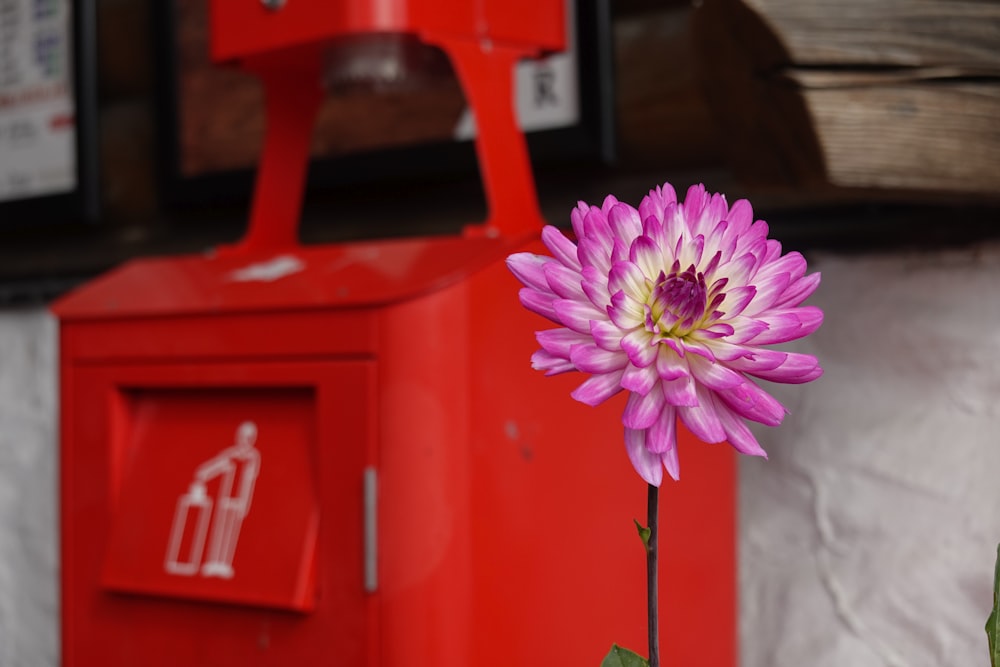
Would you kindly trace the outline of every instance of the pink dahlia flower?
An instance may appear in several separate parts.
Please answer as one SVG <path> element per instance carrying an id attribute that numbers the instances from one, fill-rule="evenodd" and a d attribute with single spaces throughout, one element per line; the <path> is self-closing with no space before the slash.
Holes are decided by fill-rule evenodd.
<path id="1" fill-rule="evenodd" d="M 637 210 L 609 195 L 601 208 L 579 203 L 571 216 L 576 245 L 552 225 L 543 229 L 542 240 L 554 256 L 519 253 L 509 256 L 507 266 L 525 286 L 519 293 L 522 305 L 562 326 L 536 333 L 541 348 L 532 355 L 532 366 L 551 375 L 575 370 L 591 374 L 571 395 L 592 407 L 623 390 L 630 392 L 623 416 L 627 454 L 639 475 L 650 484 L 661 485 L 664 465 L 674 480 L 680 477 L 675 428 L 678 417 L 700 440 L 714 444 L 726 440 L 741 453 L 767 457 L 743 419 L 773 426 L 780 424 L 787 410 L 751 378 L 786 383 L 806 383 L 823 374 L 814 356 L 764 347 L 804 337 L 818 328 L 824 316 L 817 307 L 800 305 L 819 285 L 820 274 L 806 275 L 806 261 L 797 251 L 782 255 L 780 242 L 767 239 L 768 227 L 764 221 L 753 221 L 751 205 L 745 199 L 728 206 L 723 194 L 710 195 L 701 184 L 690 188 L 682 204 L 671 185 L 665 184 L 646 195 Z"/>

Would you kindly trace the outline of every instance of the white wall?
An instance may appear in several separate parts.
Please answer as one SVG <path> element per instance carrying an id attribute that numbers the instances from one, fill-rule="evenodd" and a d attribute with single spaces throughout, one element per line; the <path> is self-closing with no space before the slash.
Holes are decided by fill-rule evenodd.
<path id="1" fill-rule="evenodd" d="M 992 567 L 1000 534 L 1000 308 L 1000 247 L 973 251 L 889 257 L 821 258 L 812 263 L 825 277 L 813 301 L 826 310 L 826 325 L 800 347 L 818 354 L 828 372 L 812 385 L 774 389 L 792 411 L 782 427 L 759 431 L 771 461 L 742 461 L 741 514 L 743 667 L 987 667 L 988 661 L 983 627 L 991 602 Z M 42 309 L 0 311 L 0 667 L 46 667 L 58 664 L 58 624 L 56 506 L 55 325 Z"/>
<path id="2" fill-rule="evenodd" d="M 0 667 L 46 667 L 58 664 L 58 573 L 57 504 L 56 325 L 45 309 L 0 310 Z"/>
<path id="3" fill-rule="evenodd" d="M 827 374 L 813 385 L 778 389 L 791 413 L 782 427 L 759 434 L 771 460 L 741 462 L 742 632 L 744 667 L 900 667 L 989 666 L 984 624 L 992 603 L 992 576 L 1000 525 L 1000 248 L 976 251 L 876 258 L 827 258 L 813 263 L 823 274 L 823 283 L 813 300 L 827 313 L 823 328 L 799 347 L 819 355 Z"/>

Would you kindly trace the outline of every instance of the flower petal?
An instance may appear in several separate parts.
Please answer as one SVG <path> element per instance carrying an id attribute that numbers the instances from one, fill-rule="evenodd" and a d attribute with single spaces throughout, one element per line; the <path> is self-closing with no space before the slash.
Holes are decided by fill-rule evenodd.
<path id="1" fill-rule="evenodd" d="M 764 220 L 756 220 L 750 226 L 740 237 L 739 247 L 743 249 L 752 250 L 756 256 L 763 258 L 766 253 L 769 229 L 769 225 Z"/>
<path id="2" fill-rule="evenodd" d="M 611 373 L 591 376 L 570 394 L 574 399 L 591 406 L 598 405 L 622 390 L 620 382 L 623 371 L 618 371 Z"/>
<path id="3" fill-rule="evenodd" d="M 601 272 L 606 274 L 611 269 L 611 255 L 613 248 L 613 243 L 609 242 L 606 247 L 598 240 L 587 238 L 581 238 L 578 243 L 578 256 L 582 267 L 593 266 Z"/>
<path id="4" fill-rule="evenodd" d="M 643 301 L 649 289 L 646 283 L 646 277 L 640 267 L 630 261 L 616 262 L 610 271 L 608 279 L 608 291 L 612 294 L 621 291 L 634 300 Z"/>
<path id="5" fill-rule="evenodd" d="M 678 447 L 676 446 L 662 454 L 662 462 L 672 479 L 679 482 L 679 468 Z"/>
<path id="6" fill-rule="evenodd" d="M 689 375 L 688 365 L 688 361 L 679 356 L 675 351 L 668 346 L 664 345 L 658 345 L 659 351 L 656 360 L 656 369 L 658 374 L 661 379 L 666 381 L 675 380 Z"/>
<path id="7" fill-rule="evenodd" d="M 767 239 L 766 242 L 765 251 L 761 259 L 762 266 L 770 263 L 775 262 L 779 259 L 782 249 L 781 243 L 775 239 Z"/>
<path id="8" fill-rule="evenodd" d="M 687 337 L 679 340 L 680 346 L 686 352 L 690 352 L 700 356 L 712 362 L 715 362 L 715 357 L 710 346 L 703 341 L 697 340 L 692 337 Z"/>
<path id="9" fill-rule="evenodd" d="M 761 348 L 749 348 L 743 345 L 735 344 L 726 340 L 717 339 L 706 342 L 710 348 L 717 361 L 729 362 L 733 360 L 752 356 L 752 351 Z"/>
<path id="10" fill-rule="evenodd" d="M 768 323 L 746 316 L 742 315 L 726 320 L 734 328 L 734 333 L 728 337 L 728 342 L 739 345 L 752 340 L 768 330 Z"/>
<path id="11" fill-rule="evenodd" d="M 758 261 L 757 256 L 751 252 L 747 252 L 737 256 L 721 268 L 718 274 L 730 278 L 730 285 L 739 286 L 744 286 L 750 283 L 750 278 Z"/>
<path id="12" fill-rule="evenodd" d="M 659 348 L 653 341 L 650 333 L 641 328 L 637 328 L 624 336 L 621 340 L 621 347 L 628 355 L 630 361 L 637 367 L 644 368 L 653 364 L 657 357 Z"/>
<path id="13" fill-rule="evenodd" d="M 656 421 L 649 429 L 646 436 L 646 447 L 653 453 L 661 454 L 676 447 L 676 425 L 677 415 L 676 410 L 673 406 L 665 405 Z"/>
<path id="14" fill-rule="evenodd" d="M 745 199 L 740 199 L 733 203 L 726 216 L 731 232 L 736 235 L 741 235 L 749 228 L 753 220 L 753 212 L 752 207 L 749 201 Z"/>
<path id="15" fill-rule="evenodd" d="M 696 392 L 698 399 L 698 404 L 693 406 L 681 406 L 677 408 L 679 417 L 697 438 L 706 443 L 717 443 L 725 440 L 725 433 L 708 389 L 700 385 L 696 385 Z"/>
<path id="16" fill-rule="evenodd" d="M 545 375 L 549 376 L 577 370 L 570 360 L 550 353 L 544 350 L 538 350 L 531 355 L 531 362 L 533 370 L 541 370 L 546 371 Z"/>
<path id="17" fill-rule="evenodd" d="M 540 315 L 558 324 L 563 324 L 558 315 L 553 305 L 553 296 L 541 293 L 531 288 L 522 288 L 519 292 L 519 299 L 522 305 L 530 311 Z"/>
<path id="18" fill-rule="evenodd" d="M 558 317 L 560 323 L 580 333 L 588 334 L 591 328 L 590 321 L 595 320 L 601 320 L 605 319 L 603 314 L 590 304 L 570 299 L 558 299 L 553 302 L 552 306 Z"/>
<path id="19" fill-rule="evenodd" d="M 562 231 L 555 227 L 547 224 L 543 229 L 541 234 L 541 238 L 546 247 L 552 252 L 556 259 L 564 265 L 572 268 L 579 269 L 581 265 L 578 259 L 578 250 L 575 244 L 564 235 Z"/>
<path id="20" fill-rule="evenodd" d="M 584 213 L 583 220 L 583 230 L 580 238 L 588 237 L 592 238 L 603 237 L 607 239 L 609 244 L 612 237 L 611 229 L 608 223 L 606 213 L 601 207 L 590 205 Z"/>
<path id="21" fill-rule="evenodd" d="M 660 456 L 649 451 L 645 444 L 647 431 L 625 428 L 625 443 L 628 456 L 634 468 L 641 478 L 649 484 L 659 487 L 662 482 L 663 470 L 663 464 Z"/>
<path id="22" fill-rule="evenodd" d="M 709 237 L 710 244 L 706 249 L 712 253 L 713 258 L 712 262 L 716 265 L 715 270 L 717 271 L 719 266 L 726 265 L 733 259 L 738 243 L 738 232 L 732 231 L 732 224 L 724 220 L 719 222 Z M 711 279 L 716 275 L 715 271 L 710 274 L 707 266 L 705 272 L 706 279 Z"/>
<path id="23" fill-rule="evenodd" d="M 729 389 L 719 391 L 715 394 L 735 412 L 742 417 L 771 426 L 778 426 L 788 412 L 779 402 L 753 382 L 748 380 L 739 386 Z"/>
<path id="24" fill-rule="evenodd" d="M 695 388 L 695 383 L 692 377 L 688 376 L 684 376 L 675 380 L 661 382 L 661 388 L 667 403 L 674 406 L 691 406 L 696 405 L 698 401 Z"/>
<path id="25" fill-rule="evenodd" d="M 610 257 L 610 261 L 612 266 L 617 262 L 628 260 L 628 254 L 630 243 L 626 243 L 623 239 L 615 237 L 613 247 Z"/>
<path id="26" fill-rule="evenodd" d="M 543 270 L 545 265 L 558 263 L 552 257 L 544 256 L 526 252 L 511 254 L 506 260 L 507 267 L 525 286 L 542 291 L 550 291 Z"/>
<path id="27" fill-rule="evenodd" d="M 540 331 L 535 334 L 536 339 L 545 351 L 565 359 L 570 359 L 570 351 L 573 346 L 578 345 L 585 344 L 591 341 L 591 338 L 585 335 L 566 328 L 558 328 Z"/>
<path id="28" fill-rule="evenodd" d="M 740 315 L 746 307 L 753 299 L 757 291 L 756 287 L 752 285 L 737 287 L 725 291 L 725 298 L 720 307 L 725 316 L 730 318 Z"/>
<path id="29" fill-rule="evenodd" d="M 608 194 L 602 203 L 601 210 L 605 216 L 609 216 L 610 212 L 614 207 L 620 203 L 618 199 L 612 194 Z"/>
<path id="30" fill-rule="evenodd" d="M 638 237 L 633 241 L 629 250 L 629 259 L 637 268 L 643 278 L 635 293 L 637 294 L 647 292 L 646 279 L 656 279 L 665 268 L 662 250 L 653 239 L 646 235 Z"/>
<path id="31" fill-rule="evenodd" d="M 615 325 L 624 330 L 631 330 L 645 323 L 645 312 L 643 304 L 630 297 L 623 291 L 612 294 L 611 300 L 611 304 L 607 309 L 608 315 Z"/>
<path id="32" fill-rule="evenodd" d="M 757 289 L 756 296 L 747 306 L 744 312 L 752 317 L 762 313 L 773 307 L 774 303 L 780 298 L 791 281 L 791 277 L 786 271 L 759 280 L 755 277 L 753 283 Z"/>
<path id="33" fill-rule="evenodd" d="M 633 364 L 629 364 L 626 368 L 621 381 L 622 387 L 630 391 L 638 393 L 642 395 L 647 395 L 654 386 L 659 382 L 659 378 L 653 366 L 642 367 L 638 367 Z"/>
<path id="34" fill-rule="evenodd" d="M 642 234 L 642 226 L 638 211 L 628 204 L 618 203 L 608 211 L 608 219 L 613 231 L 617 238 L 630 241 Z"/>
<path id="35" fill-rule="evenodd" d="M 789 353 L 779 350 L 764 348 L 743 346 L 744 355 L 737 358 L 727 360 L 727 365 L 737 371 L 754 374 L 758 371 L 767 371 L 777 368 L 787 360 Z"/>
<path id="36" fill-rule="evenodd" d="M 665 208 L 662 222 L 664 239 L 669 243 L 673 243 L 673 246 L 662 246 L 665 254 L 665 263 L 677 259 L 678 248 L 683 246 L 691 237 L 690 231 L 686 224 L 679 205 L 671 204 Z"/>
<path id="37" fill-rule="evenodd" d="M 591 320 L 591 337 L 596 344 L 603 349 L 614 352 L 621 351 L 621 340 L 626 332 L 623 331 L 612 322 L 605 320 Z"/>
<path id="38" fill-rule="evenodd" d="M 772 369 L 765 369 L 745 372 L 765 380 L 789 384 L 799 384 L 812 381 L 822 376 L 823 370 L 819 365 L 817 359 L 811 355 L 796 353 L 788 353 L 787 358 L 781 365 Z"/>
<path id="39" fill-rule="evenodd" d="M 807 306 L 791 309 L 770 311 L 756 317 L 757 321 L 765 324 L 767 328 L 751 338 L 747 341 L 756 345 L 764 345 L 785 342 L 801 338 L 815 331 L 821 324 L 823 320 L 823 312 L 815 306 Z"/>
<path id="40" fill-rule="evenodd" d="M 605 256 L 610 256 L 615 236 L 609 223 L 605 212 L 593 206 L 584 217 L 584 233 L 580 240 L 589 240 L 595 243 L 595 248 L 601 249 Z"/>
<path id="41" fill-rule="evenodd" d="M 813 293 L 820 283 L 821 274 L 817 272 L 800 278 L 794 281 L 785 291 L 779 299 L 775 302 L 774 307 L 781 308 L 797 306 L 800 304 Z"/>
<path id="42" fill-rule="evenodd" d="M 680 261 L 682 267 L 687 267 L 692 266 L 696 267 L 700 266 L 705 244 L 705 238 L 703 234 L 699 234 L 693 238 L 688 240 L 677 254 L 677 257 Z"/>
<path id="43" fill-rule="evenodd" d="M 659 248 L 663 249 L 668 248 L 668 241 L 662 221 L 658 217 L 648 216 L 643 219 L 643 235 L 647 237 Z"/>
<path id="44" fill-rule="evenodd" d="M 651 391 L 646 396 L 634 392 L 630 393 L 623 415 L 623 423 L 627 428 L 638 429 L 649 428 L 658 418 L 664 407 L 664 397 L 659 385 L 655 385 Z"/>
<path id="45" fill-rule="evenodd" d="M 595 267 L 589 266 L 582 269 L 582 288 L 585 294 L 594 306 L 602 310 L 606 311 L 607 307 L 611 302 L 611 295 L 607 288 L 607 279 Z"/>
<path id="46" fill-rule="evenodd" d="M 580 272 L 566 267 L 556 262 L 553 262 L 543 267 L 542 271 L 551 291 L 561 298 L 566 299 L 572 299 L 582 301 L 587 298 L 582 287 L 582 278 Z"/>
<path id="47" fill-rule="evenodd" d="M 692 184 L 687 191 L 682 206 L 684 217 L 688 222 L 689 228 L 692 228 L 691 223 L 698 220 L 709 203 L 711 198 L 703 184 Z"/>
<path id="48" fill-rule="evenodd" d="M 713 408 L 702 405 L 695 406 L 676 406 L 679 418 L 697 440 L 707 444 L 715 444 L 725 441 L 725 432 Z"/>
<path id="49" fill-rule="evenodd" d="M 584 220 L 587 214 L 591 210 L 591 206 L 582 201 L 578 201 L 576 207 L 572 210 L 570 215 L 573 232 L 577 239 L 581 238 L 585 235 L 584 224 Z"/>
<path id="50" fill-rule="evenodd" d="M 574 345 L 570 353 L 569 358 L 578 369 L 584 372 L 597 374 L 613 372 L 625 368 L 628 363 L 628 357 L 621 351 L 613 352 L 602 349 L 595 344 Z"/>
<path id="51" fill-rule="evenodd" d="M 763 266 L 757 275 L 756 279 L 759 280 L 766 276 L 774 275 L 780 273 L 788 273 L 790 278 L 790 282 L 796 280 L 805 274 L 807 267 L 806 259 L 797 251 L 792 251 L 783 256 L 777 257 L 774 260 Z"/>
<path id="52" fill-rule="evenodd" d="M 767 454 L 759 444 L 755 437 L 744 421 L 734 414 L 724 405 L 718 405 L 717 413 L 726 433 L 726 440 L 740 453 L 767 458 Z"/>
<path id="53" fill-rule="evenodd" d="M 735 387 L 747 380 L 741 374 L 717 362 L 711 362 L 697 355 L 688 355 L 687 361 L 694 378 L 700 383 L 712 390 L 721 390 Z"/>
<path id="54" fill-rule="evenodd" d="M 663 221 L 665 208 L 669 205 L 675 205 L 677 202 L 676 193 L 672 185 L 666 182 L 663 186 L 659 186 L 649 192 L 640 203 L 639 210 L 640 218 L 645 222 L 650 217 Z"/>
<path id="55" fill-rule="evenodd" d="M 724 322 L 717 322 L 700 330 L 699 334 L 702 338 L 715 339 L 730 336 L 735 333 L 735 329 L 730 325 Z"/>
<path id="56" fill-rule="evenodd" d="M 750 227 L 741 234 L 738 240 L 736 254 L 738 256 L 744 253 L 751 253 L 756 259 L 763 258 L 767 248 L 767 236 L 769 229 L 767 223 L 761 220 L 757 220 L 750 225 Z"/>

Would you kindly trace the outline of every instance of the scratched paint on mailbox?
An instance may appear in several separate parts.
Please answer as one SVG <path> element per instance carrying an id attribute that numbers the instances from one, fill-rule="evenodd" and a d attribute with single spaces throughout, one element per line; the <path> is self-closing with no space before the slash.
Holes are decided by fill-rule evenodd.
<path id="1" fill-rule="evenodd" d="M 115 591 L 305 610 L 313 605 L 314 557 L 318 515 L 313 477 L 314 439 L 314 395 L 309 389 L 273 388 L 269 389 L 129 390 L 121 392 L 122 409 L 117 411 L 116 450 L 120 452 L 121 480 L 102 583 Z"/>

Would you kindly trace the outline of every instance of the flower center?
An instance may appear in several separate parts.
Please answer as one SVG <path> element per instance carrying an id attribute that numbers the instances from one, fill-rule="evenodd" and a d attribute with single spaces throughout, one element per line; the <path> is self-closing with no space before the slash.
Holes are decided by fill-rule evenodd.
<path id="1" fill-rule="evenodd" d="M 645 305 L 646 321 L 646 328 L 649 332 L 663 336 L 685 336 L 703 324 L 707 316 L 722 300 L 722 294 L 713 294 L 712 304 L 709 304 L 710 292 L 716 293 L 723 286 L 725 281 L 720 281 L 710 290 L 706 283 L 705 276 L 692 265 L 681 272 L 679 262 L 675 261 L 669 273 L 661 271 L 656 281 L 652 285 Z"/>

